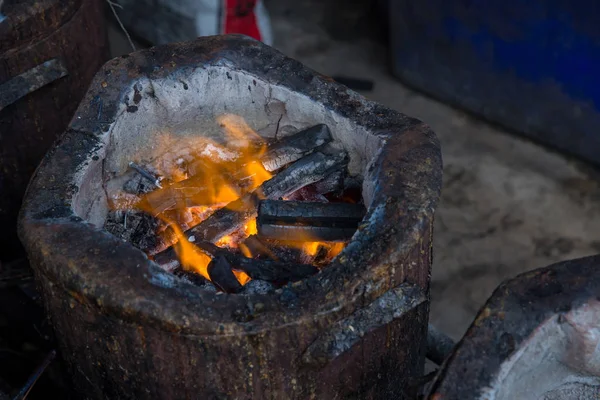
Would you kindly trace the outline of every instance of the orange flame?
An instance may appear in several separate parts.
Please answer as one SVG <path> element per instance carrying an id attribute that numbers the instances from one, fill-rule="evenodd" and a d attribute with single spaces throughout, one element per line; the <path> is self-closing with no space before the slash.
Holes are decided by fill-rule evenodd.
<path id="1" fill-rule="evenodd" d="M 207 267 L 212 258 L 187 239 L 181 227 L 193 222 L 200 223 L 190 212 L 191 208 L 203 210 L 210 209 L 215 210 L 237 200 L 245 193 L 253 191 L 272 176 L 262 165 L 259 158 L 266 150 L 266 144 L 262 139 L 241 117 L 229 114 L 225 114 L 216 119 L 223 131 L 228 147 L 204 137 L 185 138 L 183 146 L 174 139 L 173 135 L 165 134 L 158 142 L 182 148 L 183 156 L 164 157 L 160 162 L 156 162 L 154 167 L 165 179 L 164 188 L 145 194 L 134 206 L 159 218 L 172 228 L 172 233 L 164 229 L 162 234 L 173 233 L 177 241 L 175 249 L 183 268 L 196 272 L 209 280 Z M 237 247 L 236 237 L 230 235 L 221 239 L 216 245 L 231 247 Z M 247 236 L 256 232 L 256 220 L 247 223 L 242 233 Z M 233 271 L 241 284 L 247 283 L 251 278 L 242 271 Z"/>
<path id="2" fill-rule="evenodd" d="M 212 257 L 193 244 L 194 238 L 187 238 L 184 230 L 199 223 L 216 210 L 238 199 L 245 194 L 255 190 L 272 176 L 263 166 L 259 159 L 267 149 L 266 142 L 240 117 L 229 113 L 216 118 L 226 138 L 226 146 L 206 137 L 178 137 L 168 134 L 160 135 L 158 149 L 169 149 L 153 162 L 152 167 L 164 177 L 163 188 L 151 192 L 143 196 L 134 206 L 162 220 L 171 230 L 162 227 L 159 235 L 174 235 L 176 242 L 174 247 L 183 268 L 197 273 L 210 280 L 207 269 Z M 242 243 L 244 238 L 257 233 L 256 219 L 252 219 L 238 232 L 221 238 L 215 245 L 222 247 L 237 248 L 247 257 L 254 257 L 249 248 Z M 298 246 L 307 256 L 314 257 L 326 250 L 328 260 L 334 257 L 344 248 L 344 243 L 328 243 L 315 241 L 314 238 L 306 237 L 305 241 L 291 246 Z M 252 279 L 242 271 L 233 270 L 237 279 L 243 285 Z M 131 198 L 124 197 L 121 204 L 112 203 L 114 208 L 130 208 Z"/>

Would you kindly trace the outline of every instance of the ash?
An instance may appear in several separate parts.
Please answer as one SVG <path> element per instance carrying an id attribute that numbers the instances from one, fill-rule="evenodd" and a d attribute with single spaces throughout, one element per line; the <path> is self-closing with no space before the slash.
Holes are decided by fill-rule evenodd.
<path id="1" fill-rule="evenodd" d="M 123 211 L 118 210 L 114 211 L 110 211 L 107 217 L 104 228 L 113 235 L 121 239 L 130 243 L 137 248 L 142 250 L 152 248 L 157 245 L 157 239 L 156 232 L 159 227 L 159 221 L 148 214 L 133 210 Z"/>
<path id="2" fill-rule="evenodd" d="M 263 295 L 266 294 L 271 293 L 275 290 L 275 286 L 268 282 L 260 280 L 252 280 L 244 286 L 243 294 L 250 295 L 255 294 L 259 294 Z"/>

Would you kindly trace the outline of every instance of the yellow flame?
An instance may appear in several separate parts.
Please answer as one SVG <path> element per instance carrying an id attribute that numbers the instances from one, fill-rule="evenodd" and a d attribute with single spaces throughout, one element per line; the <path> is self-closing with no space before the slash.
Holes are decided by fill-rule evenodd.
<path id="1" fill-rule="evenodd" d="M 254 218 L 245 224 L 244 229 L 246 236 L 257 234 L 257 225 L 256 218 Z"/>
<path id="2" fill-rule="evenodd" d="M 135 207 L 161 219 L 171 227 L 177 240 L 175 248 L 183 268 L 194 271 L 209 279 L 207 268 L 212 259 L 186 238 L 180 226 L 175 221 L 185 225 L 192 222 L 198 224 L 197 215 L 190 215 L 189 209 L 218 209 L 240 198 L 243 194 L 253 191 L 272 176 L 262 165 L 259 158 L 266 150 L 266 143 L 240 116 L 226 114 L 217 118 L 226 138 L 227 147 L 205 137 L 177 138 L 173 135 L 165 134 L 160 136 L 157 142 L 165 144 L 161 148 L 178 148 L 184 156 L 172 154 L 167 160 L 157 161 L 154 166 L 166 179 L 165 187 L 144 195 Z M 240 235 L 228 235 L 219 240 L 216 244 L 223 247 L 236 247 Z M 244 228 L 242 232 L 245 236 L 256 233 L 256 220 L 251 220 Z M 249 281 L 250 277 L 242 271 L 233 271 L 242 285 Z M 160 234 L 167 234 L 166 230 Z"/>
<path id="3" fill-rule="evenodd" d="M 227 147 L 205 137 L 191 136 L 182 137 L 165 133 L 158 140 L 157 151 L 162 151 L 162 155 L 154 154 L 155 160 L 153 166 L 165 179 L 163 183 L 164 187 L 146 194 L 134 206 L 159 218 L 171 227 L 172 231 L 163 228 L 156 234 L 163 235 L 174 234 L 176 239 L 175 250 L 184 269 L 193 271 L 210 280 L 207 268 L 212 258 L 189 241 L 182 229 L 198 224 L 210 214 L 210 210 L 216 210 L 233 202 L 250 192 L 261 197 L 256 189 L 273 176 L 262 165 L 260 158 L 267 149 L 266 143 L 246 122 L 242 117 L 230 114 L 226 114 L 216 118 L 225 136 Z M 242 243 L 242 239 L 257 233 L 256 219 L 252 219 L 238 232 L 221 238 L 216 244 L 221 247 L 239 248 L 246 257 L 255 257 L 248 247 Z M 316 256 L 324 247 L 329 257 L 333 258 L 343 250 L 345 244 L 319 242 L 307 236 L 304 241 L 294 245 L 310 256 Z M 251 279 L 245 272 L 234 270 L 235 276 L 243 286 Z M 130 208 L 131 199 L 123 198 L 120 204 L 112 204 L 116 208 Z"/>
<path id="4" fill-rule="evenodd" d="M 254 256 L 248 247 L 243 243 L 242 242 L 239 246 L 240 251 L 241 251 L 244 256 L 250 258 L 254 257 Z"/>
<path id="5" fill-rule="evenodd" d="M 233 274 L 234 274 L 241 285 L 244 285 L 250 281 L 251 279 L 245 272 L 236 270 L 232 270 Z"/>
<path id="6" fill-rule="evenodd" d="M 302 244 L 302 250 L 307 254 L 311 256 L 315 256 L 318 252 L 321 244 L 318 242 L 306 242 Z"/>

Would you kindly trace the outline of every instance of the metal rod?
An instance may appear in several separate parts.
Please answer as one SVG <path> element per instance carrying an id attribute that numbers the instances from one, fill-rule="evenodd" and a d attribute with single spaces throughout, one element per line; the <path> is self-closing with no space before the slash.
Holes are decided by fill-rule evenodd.
<path id="1" fill-rule="evenodd" d="M 447 335 L 439 330 L 434 325 L 428 324 L 426 357 L 430 360 L 440 366 L 451 353 L 456 343 Z"/>
<path id="2" fill-rule="evenodd" d="M 137 164 L 134 162 L 129 162 L 129 167 L 133 169 L 140 174 L 140 175 L 148 180 L 153 183 L 156 187 L 161 188 L 163 187 L 160 183 L 160 178 L 156 176 L 141 166 Z"/>
<path id="3" fill-rule="evenodd" d="M 25 384 L 14 398 L 13 400 L 24 400 L 28 395 L 30 391 L 41 376 L 56 356 L 56 351 L 52 350 L 45 358 L 32 375 L 30 376 Z"/>

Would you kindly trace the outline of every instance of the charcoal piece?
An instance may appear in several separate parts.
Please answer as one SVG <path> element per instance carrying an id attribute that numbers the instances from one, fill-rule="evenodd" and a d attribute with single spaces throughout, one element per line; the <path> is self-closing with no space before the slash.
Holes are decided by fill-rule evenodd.
<path id="1" fill-rule="evenodd" d="M 347 161 L 346 153 L 340 153 L 332 155 L 326 155 L 320 152 L 316 152 L 297 161 L 269 180 L 265 182 L 252 193 L 247 194 L 220 209 L 198 225 L 185 232 L 189 235 L 193 235 L 199 240 L 214 242 L 240 228 L 243 224 L 256 215 L 259 196 L 276 199 L 286 196 L 307 185 L 320 180 L 334 171 L 345 168 Z"/>
<path id="2" fill-rule="evenodd" d="M 166 211 L 176 208 L 184 208 L 191 207 L 212 205 L 213 201 L 209 194 L 212 191 L 206 185 L 206 179 L 203 177 L 193 177 L 167 186 L 160 190 L 153 191 L 144 196 L 142 200 L 143 207 L 148 210 L 152 210 L 154 216 L 156 216 Z"/>
<path id="3" fill-rule="evenodd" d="M 312 262 L 303 258 L 304 254 L 302 248 L 303 243 L 297 242 L 284 242 L 277 240 L 265 238 L 261 238 L 256 235 L 258 239 L 267 246 L 274 256 L 274 259 L 295 263 L 306 264 L 312 264 Z"/>
<path id="4" fill-rule="evenodd" d="M 346 170 L 339 170 L 330 174 L 323 179 L 311 185 L 316 193 L 323 194 L 333 193 L 342 191 L 344 187 L 344 183 L 346 176 Z"/>
<path id="5" fill-rule="evenodd" d="M 260 280 L 252 280 L 247 283 L 244 287 L 243 293 L 247 295 L 258 294 L 267 294 L 272 292 L 275 290 L 275 286 L 272 283 Z"/>
<path id="6" fill-rule="evenodd" d="M 263 280 L 271 282 L 281 282 L 296 281 L 305 278 L 318 272 L 318 269 L 312 265 L 281 262 L 273 260 L 254 259 L 246 257 L 240 254 L 234 253 L 219 247 L 209 242 L 195 242 L 196 246 L 206 253 L 214 257 L 223 256 L 228 260 L 231 266 L 235 269 L 243 271 L 253 279 Z"/>
<path id="7" fill-rule="evenodd" d="M 265 197 L 271 199 L 278 199 L 286 196 L 303 187 L 321 180 L 325 177 L 336 171 L 345 169 L 348 161 L 346 152 L 342 152 L 334 154 L 325 154 L 321 152 L 316 152 L 302 158 L 291 165 L 268 181 L 264 182 L 258 190 Z"/>
<path id="8" fill-rule="evenodd" d="M 209 281 L 199 274 L 186 270 L 181 267 L 178 267 L 171 272 L 176 276 L 185 280 L 198 286 L 206 286 Z"/>
<path id="9" fill-rule="evenodd" d="M 352 238 L 357 228 L 339 227 L 309 226 L 303 225 L 283 225 L 258 223 L 258 233 L 261 238 L 270 238 L 289 241 L 301 241 L 305 240 L 312 241 L 339 242 L 345 242 Z"/>
<path id="10" fill-rule="evenodd" d="M 327 203 L 329 201 L 324 195 L 317 192 L 316 191 L 313 185 L 310 185 L 305 187 L 298 190 L 291 195 L 287 197 L 287 200 L 292 201 L 315 202 Z"/>
<path id="11" fill-rule="evenodd" d="M 316 149 L 332 140 L 329 128 L 325 124 L 320 124 L 286 137 L 272 144 L 261 158 L 261 161 L 265 169 L 272 172 L 281 168 L 286 165 L 298 160 L 304 156 L 311 153 Z"/>
<path id="12" fill-rule="evenodd" d="M 269 200 L 260 201 L 257 223 L 258 233 L 260 237 L 282 240 L 299 241 L 345 241 L 351 238 L 356 230 L 366 211 L 362 205 L 342 203 L 324 203 Z"/>
<path id="13" fill-rule="evenodd" d="M 142 212 L 132 211 L 130 210 L 125 212 L 117 211 L 109 211 L 104 228 L 110 233 L 119 238 L 130 243 L 135 247 L 144 251 L 155 248 L 158 243 L 156 232 L 159 226 L 159 221 L 150 215 Z"/>
<path id="14" fill-rule="evenodd" d="M 318 268 L 312 265 L 275 261 L 277 260 L 255 259 L 246 257 L 241 254 L 232 252 L 226 249 L 219 247 L 212 243 L 204 241 L 195 241 L 194 244 L 205 253 L 213 258 L 213 262 L 217 257 L 224 257 L 231 268 L 245 272 L 253 279 L 263 280 L 271 282 L 284 282 L 301 280 L 318 272 Z M 173 248 L 170 248 L 160 255 L 161 259 L 166 260 L 170 258 L 174 259 L 177 257 Z M 209 276 L 215 285 L 220 285 L 212 279 L 209 270 Z"/>
<path id="15" fill-rule="evenodd" d="M 127 180 L 123 186 L 123 191 L 127 193 L 137 195 L 141 195 L 149 193 L 156 190 L 156 186 L 152 183 L 149 182 L 140 175 L 136 173 L 131 179 Z"/>
<path id="16" fill-rule="evenodd" d="M 343 182 L 343 187 L 341 190 L 326 194 L 326 196 L 330 202 L 342 202 L 358 204 L 363 204 L 362 191 L 362 182 L 355 177 L 344 177 Z"/>
<path id="17" fill-rule="evenodd" d="M 272 259 L 276 260 L 277 258 L 274 253 L 270 250 L 269 246 L 261 241 L 256 235 L 250 235 L 238 246 L 242 252 L 246 257 L 255 258 L 265 258 Z"/>
<path id="18" fill-rule="evenodd" d="M 175 271 L 182 267 L 178 259 L 176 258 L 166 259 L 156 258 L 155 257 L 154 262 L 160 266 L 160 268 L 167 272 L 175 273 Z M 166 253 L 162 253 L 158 255 L 160 256 Z"/>
<path id="19" fill-rule="evenodd" d="M 315 254 L 310 255 L 304 252 L 301 258 L 301 262 L 305 263 L 309 263 L 315 265 L 321 265 L 325 264 L 328 257 L 329 251 L 327 247 L 323 246 L 319 246 Z"/>
<path id="20" fill-rule="evenodd" d="M 232 266 L 224 255 L 217 255 L 210 263 L 208 266 L 208 273 L 211 280 L 215 286 L 225 293 L 238 293 L 244 288 L 237 279 L 232 270 Z"/>
<path id="21" fill-rule="evenodd" d="M 262 280 L 272 282 L 294 282 L 308 277 L 315 274 L 319 271 L 315 266 L 306 264 L 297 264 L 266 260 L 251 259 L 246 257 L 236 257 L 231 260 L 235 268 L 244 272 L 254 279 Z"/>

